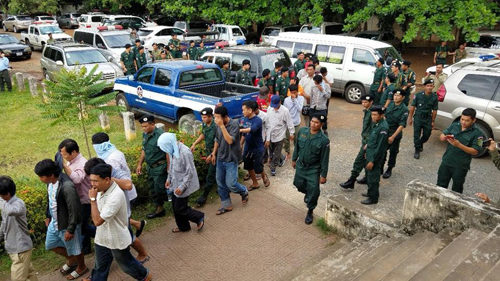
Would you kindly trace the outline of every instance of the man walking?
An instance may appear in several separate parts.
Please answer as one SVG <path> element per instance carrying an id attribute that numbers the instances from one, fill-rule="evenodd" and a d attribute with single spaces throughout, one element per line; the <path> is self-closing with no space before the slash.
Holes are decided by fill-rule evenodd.
<path id="1" fill-rule="evenodd" d="M 248 59 L 244 59 L 246 60 L 243 60 L 241 69 L 237 72 L 236 76 L 235 83 L 252 86 L 252 82 L 249 73 L 250 66 L 250 62 Z"/>
<path id="2" fill-rule="evenodd" d="M 436 47 L 434 55 L 434 62 L 436 65 L 439 64 L 445 65 L 447 56 L 452 54 L 449 50 L 446 41 L 442 41 L 440 45 Z"/>
<path id="3" fill-rule="evenodd" d="M 379 103 L 382 107 L 386 108 L 392 100 L 393 98 L 393 93 L 395 89 L 395 85 L 396 77 L 393 73 L 388 73 L 385 79 L 386 87 L 379 101 Z"/>
<path id="4" fill-rule="evenodd" d="M 303 127 L 298 131 L 292 158 L 292 167 L 296 170 L 293 183 L 300 193 L 304 193 L 304 200 L 308 209 L 305 219 L 305 224 L 311 224 L 313 221 L 313 212 L 317 204 L 320 193 L 319 184 L 325 184 L 328 171 L 330 147 L 328 137 L 321 131 L 322 123 L 326 121 L 326 115 L 315 115 L 311 117 L 310 127 Z"/>
<path id="5" fill-rule="evenodd" d="M 482 145 L 484 137 L 481 131 L 475 126 L 476 118 L 476 109 L 468 108 L 463 111 L 459 122 L 452 123 L 448 128 L 444 130 L 440 136 L 441 142 L 448 142 L 447 148 L 442 158 L 442 161 L 438 171 L 437 185 L 447 189 L 450 181 L 453 180 L 452 189 L 454 192 L 463 193 L 463 187 L 467 173 L 470 168 L 470 163 L 473 156 L 478 154 L 482 149 Z"/>
<path id="6" fill-rule="evenodd" d="M 196 148 L 196 146 L 204 140 L 205 146 L 204 153 L 202 154 L 205 158 L 205 162 L 208 166 L 208 169 L 205 181 L 205 185 L 203 187 L 203 192 L 200 196 L 196 201 L 198 207 L 202 207 L 205 203 L 212 188 L 216 183 L 216 168 L 214 164 L 212 164 L 212 154 L 215 140 L 216 126 L 213 120 L 213 112 L 212 108 L 206 107 L 201 112 L 202 122 L 203 122 L 200 135 L 195 141 L 190 148 L 193 153 Z"/>
<path id="7" fill-rule="evenodd" d="M 441 86 L 445 82 L 448 77 L 448 75 L 443 72 L 443 64 L 437 64 L 436 66 L 436 70 L 435 74 L 430 74 L 425 77 L 425 80 L 433 80 L 434 82 L 434 86 L 432 90 L 433 92 L 437 92 Z"/>
<path id="8" fill-rule="evenodd" d="M 323 81 L 323 77 L 320 75 L 316 75 L 313 77 L 314 85 L 311 89 L 310 100 L 310 113 L 309 111 L 310 116 L 321 114 L 322 115 L 328 116 L 327 105 L 331 94 L 330 91 L 330 86 Z M 327 121 L 322 123 L 324 133 L 328 135 L 327 130 Z"/>
<path id="9" fill-rule="evenodd" d="M 414 148 L 415 146 L 414 159 L 420 159 L 420 154 L 423 150 L 423 144 L 428 141 L 431 134 L 435 119 L 437 115 L 438 105 L 438 101 L 436 93 L 432 91 L 434 85 L 434 80 L 429 79 L 424 82 L 425 91 L 416 93 L 409 111 L 409 125 L 413 124 L 414 132 Z"/>
<path id="10" fill-rule="evenodd" d="M 143 132 L 143 137 L 141 155 L 140 155 L 136 170 L 137 175 L 142 174 L 142 166 L 145 160 L 148 168 L 148 181 L 151 197 L 152 197 L 157 209 L 146 216 L 151 219 L 158 217 L 162 217 L 166 215 L 164 208 L 165 196 L 165 184 L 167 177 L 168 157 L 157 145 L 158 138 L 164 132 L 160 129 L 156 128 L 154 118 L 153 116 L 146 116 L 139 119 Z"/>
<path id="11" fill-rule="evenodd" d="M 195 167 L 193 155 L 189 148 L 182 143 L 177 141 L 175 134 L 171 133 L 163 133 L 158 139 L 158 145 L 162 151 L 168 154 L 170 159 L 169 174 L 165 187 L 173 190 L 172 207 L 177 227 L 171 230 L 173 233 L 184 232 L 191 230 L 190 221 L 197 224 L 197 230 L 200 231 L 204 225 L 204 213 L 193 209 L 188 204 L 190 195 L 199 189 L 199 182 L 197 172 Z"/>
<path id="12" fill-rule="evenodd" d="M 162 60 L 161 55 L 162 51 L 158 48 L 158 44 L 157 43 L 153 43 L 152 45 L 153 49 L 151 53 L 152 61 L 155 62 L 160 62 Z"/>
<path id="13" fill-rule="evenodd" d="M 300 50 L 297 54 L 297 59 L 294 64 L 295 75 L 296 73 L 297 75 L 299 71 L 305 68 L 305 61 L 304 57 L 305 57 L 303 52 L 301 51 Z"/>
<path id="14" fill-rule="evenodd" d="M 275 88 L 275 94 L 279 96 L 282 105 L 284 100 L 287 96 L 288 90 L 288 88 L 290 84 L 289 74 L 289 70 L 286 68 L 282 68 L 280 74 L 277 79 L 276 81 Z"/>
<path id="15" fill-rule="evenodd" d="M 387 178 L 391 177 L 392 173 L 392 169 L 395 168 L 397 155 L 399 152 L 400 143 L 403 135 L 403 130 L 406 126 L 408 117 L 408 109 L 404 102 L 404 97 L 402 91 L 395 91 L 393 95 L 393 100 L 386 109 L 385 113 L 385 117 L 389 127 L 388 136 L 388 142 L 389 158 L 387 170 L 383 173 L 383 178 Z M 387 157 L 384 155 L 384 164 Z M 384 154 L 387 155 L 387 152 Z"/>
<path id="16" fill-rule="evenodd" d="M 177 34 L 172 34 L 172 36 L 168 43 L 168 45 L 170 49 L 171 54 L 174 59 L 178 58 L 182 58 L 182 53 L 180 47 L 180 41 L 177 37 Z"/>
<path id="17" fill-rule="evenodd" d="M 136 70 L 135 65 L 135 56 L 133 52 L 132 51 L 131 44 L 126 44 L 125 46 L 125 50 L 121 55 L 120 60 L 120 64 L 123 71 L 125 75 L 131 75 L 135 74 Z"/>
<path id="18" fill-rule="evenodd" d="M 138 48 L 138 52 L 136 58 L 137 71 L 142 67 L 147 64 L 147 60 L 144 48 L 144 46 L 139 46 Z"/>
<path id="19" fill-rule="evenodd" d="M 197 60 L 198 58 L 198 50 L 195 46 L 195 43 L 192 39 L 189 43 L 190 45 L 188 49 L 187 50 L 187 55 L 188 60 Z"/>
<path id="20" fill-rule="evenodd" d="M 11 79 L 9 73 L 9 59 L 5 56 L 4 52 L 0 50 L 0 92 L 3 92 L 5 88 L 4 89 L 4 84 L 6 84 L 8 91 L 12 91 L 12 84 Z"/>
<path id="21" fill-rule="evenodd" d="M 270 165 L 271 175 L 276 176 L 276 168 L 279 164 L 280 168 L 283 166 L 286 158 L 282 160 L 282 153 L 283 141 L 286 135 L 286 130 L 288 129 L 290 133 L 290 140 L 293 141 L 295 130 L 291 117 L 287 108 L 281 105 L 279 95 L 273 95 L 271 99 L 271 108 L 267 112 L 266 134 L 267 132 L 265 147 L 270 149 L 270 154 L 271 160 Z"/>
<path id="22" fill-rule="evenodd" d="M 370 133 L 372 121 L 371 116 L 371 112 L 370 110 L 374 102 L 374 97 L 371 95 L 365 95 L 361 97 L 361 102 L 363 109 L 363 116 L 361 138 L 361 146 L 359 151 L 356 157 L 351 171 L 351 175 L 349 179 L 345 182 L 340 184 L 341 187 L 345 189 L 353 189 L 356 179 L 359 175 L 361 171 L 365 168 L 366 164 L 365 153 L 368 137 Z M 362 180 L 358 181 L 358 183 L 366 184 L 366 175 Z"/>
<path id="23" fill-rule="evenodd" d="M 404 60 L 401 67 L 402 69 L 402 73 L 406 82 L 406 85 L 402 86 L 404 97 L 403 103 L 407 106 L 408 106 L 410 99 L 412 86 L 414 86 L 416 81 L 416 73 L 410 68 L 411 64 L 411 62 L 407 60 Z"/>
<path id="24" fill-rule="evenodd" d="M 304 103 L 304 97 L 299 95 L 298 90 L 298 84 L 292 84 L 289 89 L 290 96 L 285 99 L 283 104 L 289 111 L 294 127 L 295 132 L 298 132 L 300 126 L 301 120 L 301 114 Z M 290 133 L 288 129 L 287 131 L 284 146 L 288 159 L 291 155 L 290 144 Z"/>
<path id="25" fill-rule="evenodd" d="M 380 101 L 383 91 L 383 85 L 385 78 L 386 74 L 386 70 L 384 67 L 384 60 L 383 58 L 379 58 L 376 63 L 376 69 L 374 75 L 373 81 L 370 87 L 370 93 L 374 98 L 374 103 L 378 105 Z"/>
<path id="26" fill-rule="evenodd" d="M 238 121 L 230 118 L 226 107 L 222 106 L 215 107 L 215 123 L 217 126 L 214 148 L 212 155 L 212 164 L 216 165 L 216 176 L 218 187 L 218 193 L 221 200 L 221 207 L 215 214 L 220 215 L 233 210 L 230 196 L 230 192 L 238 193 L 241 196 L 243 205 L 247 203 L 249 198 L 247 188 L 238 182 L 238 165 L 241 158 L 241 153 L 239 127 Z"/>

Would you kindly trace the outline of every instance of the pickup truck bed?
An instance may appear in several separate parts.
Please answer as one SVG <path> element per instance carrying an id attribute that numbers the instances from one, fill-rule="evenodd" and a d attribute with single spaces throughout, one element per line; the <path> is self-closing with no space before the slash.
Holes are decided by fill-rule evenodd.
<path id="1" fill-rule="evenodd" d="M 255 93 L 256 89 L 255 87 L 244 85 L 233 83 L 225 82 L 227 83 L 216 85 L 211 85 L 191 87 L 181 87 L 180 90 L 184 90 L 190 92 L 197 93 L 210 96 L 221 98 L 238 96 L 244 94 Z"/>

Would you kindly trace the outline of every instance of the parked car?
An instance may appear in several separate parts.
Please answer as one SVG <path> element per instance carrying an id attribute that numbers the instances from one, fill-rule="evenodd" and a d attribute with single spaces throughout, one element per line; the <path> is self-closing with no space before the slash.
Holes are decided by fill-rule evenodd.
<path id="1" fill-rule="evenodd" d="M 5 20 L 3 22 L 3 29 L 5 32 L 8 31 L 12 31 L 16 33 L 20 32 L 22 30 L 27 30 L 29 26 L 32 22 L 34 20 L 30 17 L 25 15 L 18 15 L 16 16 L 10 16 Z"/>
<path id="2" fill-rule="evenodd" d="M 0 49 L 10 60 L 20 58 L 26 59 L 30 59 L 32 54 L 32 50 L 26 45 L 21 43 L 18 39 L 13 36 L 9 34 L 0 34 Z"/>
<path id="3" fill-rule="evenodd" d="M 301 28 L 299 32 L 303 33 L 324 34 L 334 35 L 343 33 L 343 24 L 334 22 L 324 22 L 319 26 L 314 26 L 311 24 L 304 24 Z"/>
<path id="4" fill-rule="evenodd" d="M 442 130 L 447 128 L 453 122 L 459 120 L 462 112 L 465 108 L 473 108 L 477 111 L 476 118 L 476 125 L 486 138 L 493 138 L 496 142 L 500 142 L 500 61 L 491 61 L 472 64 L 456 71 L 450 75 L 438 91 L 438 96 L 440 101 L 437 116 L 435 122 L 435 127 Z M 481 156 L 487 151 L 482 151 L 477 157 Z"/>
<path id="5" fill-rule="evenodd" d="M 334 80 L 332 91 L 343 94 L 348 102 L 355 103 L 361 103 L 360 97 L 369 91 L 375 70 L 375 64 L 379 57 L 390 63 L 394 59 L 402 60 L 401 56 L 395 48 L 389 44 L 383 42 L 367 39 L 348 36 L 336 35 L 310 34 L 295 32 L 285 32 L 274 38 L 271 44 L 286 51 L 292 58 L 292 62 L 296 61 L 297 52 L 312 53 L 319 59 L 320 65 L 327 68 L 329 74 L 333 76 Z"/>
<path id="6" fill-rule="evenodd" d="M 444 65 L 443 72 L 449 76 L 454 72 L 457 70 L 462 68 L 483 61 L 479 58 L 465 58 L 459 62 L 451 65 Z M 434 65 L 427 68 L 425 76 L 429 74 L 435 74 L 436 72 L 436 66 Z"/>
<path id="7" fill-rule="evenodd" d="M 204 32 L 208 31 L 211 25 L 211 23 L 207 21 L 204 21 L 201 20 L 197 21 L 189 21 L 191 22 L 185 21 L 176 21 L 173 26 L 183 30 L 184 31 L 189 33 L 190 32 Z"/>
<path id="8" fill-rule="evenodd" d="M 468 42 L 466 46 L 467 58 L 477 57 L 485 55 L 489 55 L 491 54 L 497 57 L 500 57 L 500 31 L 490 31 L 486 32 L 480 32 L 480 37 L 478 42 Z"/>
<path id="9" fill-rule="evenodd" d="M 246 42 L 246 38 L 243 31 L 242 30 L 239 26 L 235 25 L 214 24 L 216 25 L 212 25 L 211 30 L 219 32 L 219 39 L 223 40 L 228 42 L 229 46 L 244 45 Z"/>
<path id="10" fill-rule="evenodd" d="M 180 130 L 193 134 L 197 134 L 202 125 L 200 111 L 207 107 L 215 108 L 217 104 L 222 104 L 226 107 L 231 118 L 240 118 L 242 114 L 241 107 L 243 102 L 247 100 L 256 100 L 258 93 L 258 88 L 225 82 L 220 67 L 214 64 L 187 60 L 185 61 L 172 61 L 145 65 L 134 75 L 116 79 L 114 89 L 117 93 L 116 100 L 117 104 L 131 111 L 143 114 L 153 114 L 159 118 L 173 123 L 178 121 L 178 126 Z"/>
<path id="11" fill-rule="evenodd" d="M 80 13 L 66 13 L 68 14 L 64 14 L 58 17 L 57 20 L 58 23 L 61 28 L 78 28 L 79 26 L 78 18 L 79 19 L 81 15 Z"/>
<path id="12" fill-rule="evenodd" d="M 101 25 L 102 19 L 103 19 L 105 15 L 101 13 L 91 13 L 89 14 L 82 14 L 78 20 L 80 29 L 81 28 L 95 28 Z"/>
<path id="13" fill-rule="evenodd" d="M 282 66 L 288 68 L 293 65 L 288 55 L 284 50 L 274 47 L 258 45 L 245 45 L 243 46 L 237 46 L 211 50 L 204 54 L 201 59 L 204 61 L 217 64 L 221 67 L 224 60 L 228 60 L 230 62 L 231 76 L 231 81 L 235 81 L 236 73 L 241 69 L 243 60 L 247 59 L 251 62 L 250 74 L 254 86 L 257 86 L 259 81 L 262 76 L 262 71 L 265 69 L 273 70 L 275 61 L 279 61 L 284 65 Z"/>
<path id="14" fill-rule="evenodd" d="M 395 34 L 391 32 L 377 31 L 362 31 L 357 33 L 353 36 L 363 38 L 385 42 L 395 47 L 398 51 L 402 51 L 402 44 L 401 40 L 394 35 Z"/>
<path id="15" fill-rule="evenodd" d="M 154 26 L 157 25 L 153 22 L 147 22 L 143 19 L 139 17 L 135 16 L 123 15 L 105 15 L 102 20 L 101 25 L 102 26 L 119 25 L 124 26 L 122 27 L 126 29 L 129 28 L 138 29 L 142 27 L 150 26 Z"/>
<path id="16" fill-rule="evenodd" d="M 35 24 L 58 24 L 55 18 L 51 16 L 43 15 L 45 16 L 38 16 L 34 17 L 33 22 Z"/>
<path id="17" fill-rule="evenodd" d="M 55 74 L 63 68 L 71 70 L 77 67 L 85 66 L 88 72 L 96 65 L 99 65 L 95 74 L 102 73 L 102 79 L 112 88 L 115 78 L 120 77 L 124 75 L 120 67 L 113 63 L 109 62 L 101 52 L 96 48 L 84 44 L 72 43 L 63 43 L 59 44 L 45 45 L 40 62 L 44 78 L 48 80 L 54 80 Z"/>
<path id="18" fill-rule="evenodd" d="M 72 38 L 62 30 L 57 25 L 51 24 L 31 24 L 27 32 L 21 32 L 21 40 L 26 44 L 33 50 L 36 48 L 44 49 L 43 48 L 49 38 L 49 34 L 51 33 L 53 38 L 56 42 L 73 42 Z"/>
<path id="19" fill-rule="evenodd" d="M 271 43 L 272 38 L 277 36 L 282 32 L 298 32 L 302 26 L 296 25 L 293 26 L 269 26 L 264 28 L 261 34 L 260 41 L 259 39 L 260 43 L 267 44 Z"/>

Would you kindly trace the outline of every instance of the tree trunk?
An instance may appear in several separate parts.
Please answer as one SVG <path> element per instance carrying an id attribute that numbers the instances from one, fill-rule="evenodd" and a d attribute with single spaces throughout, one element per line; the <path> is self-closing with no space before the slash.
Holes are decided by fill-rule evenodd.
<path id="1" fill-rule="evenodd" d="M 88 152 L 88 159 L 90 159 L 92 157 L 90 147 L 88 140 L 87 132 L 86 129 L 85 125 L 84 118 L 80 118 L 83 131 L 86 144 Z M 81 101 L 80 103 L 80 113 L 82 116 L 83 112 L 83 106 Z"/>

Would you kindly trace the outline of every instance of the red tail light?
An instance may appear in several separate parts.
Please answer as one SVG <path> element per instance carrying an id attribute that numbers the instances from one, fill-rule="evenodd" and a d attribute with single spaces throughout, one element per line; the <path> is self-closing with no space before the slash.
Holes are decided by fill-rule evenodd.
<path id="1" fill-rule="evenodd" d="M 254 81 L 254 86 L 258 86 L 258 84 L 260 80 L 260 78 L 255 78 Z"/>
<path id="2" fill-rule="evenodd" d="M 438 100 L 439 102 L 443 102 L 446 94 L 447 93 L 445 85 L 443 85 L 445 84 L 441 85 L 437 92 Z"/>
<path id="3" fill-rule="evenodd" d="M 263 39 L 262 40 L 262 35 L 259 40 L 259 43 L 262 43 Z"/>

